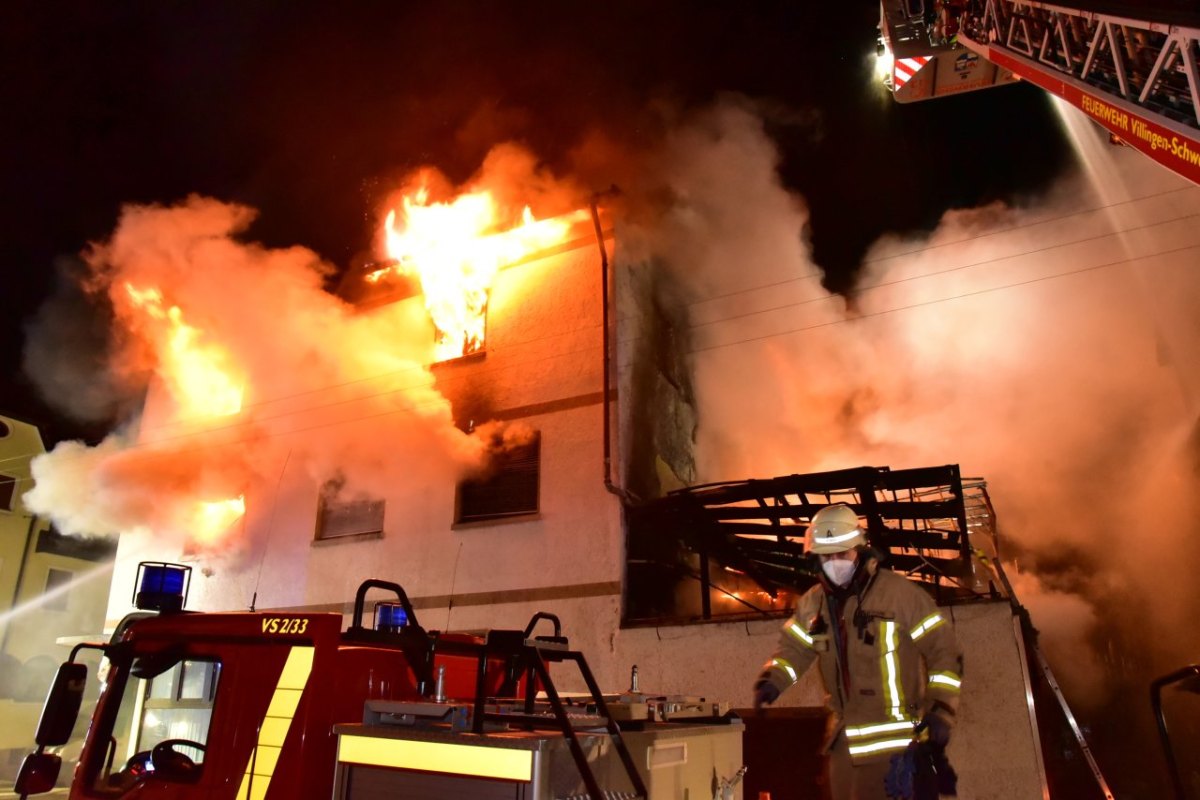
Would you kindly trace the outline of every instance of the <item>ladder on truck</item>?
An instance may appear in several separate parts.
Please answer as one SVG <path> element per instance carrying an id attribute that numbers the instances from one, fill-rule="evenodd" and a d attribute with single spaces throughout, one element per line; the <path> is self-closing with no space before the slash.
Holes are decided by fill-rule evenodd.
<path id="1" fill-rule="evenodd" d="M 491 722 L 530 729 L 559 731 L 564 737 L 591 800 L 630 800 L 648 797 L 647 790 L 624 741 L 618 724 L 608 709 L 598 685 L 582 653 L 568 649 L 556 615 L 538 611 L 524 630 L 489 630 L 482 645 L 477 645 L 478 665 L 475 701 L 472 717 L 472 732 L 482 734 L 486 723 Z M 633 794 L 602 790 L 576 733 L 581 728 L 594 729 L 597 721 L 602 723 L 611 740 L 634 790 Z M 486 667 L 490 657 L 507 658 L 510 664 L 507 684 L 514 687 L 521 672 L 525 673 L 523 708 L 520 712 L 486 711 Z M 594 707 L 597 714 L 581 716 L 569 712 L 550 675 L 548 664 L 564 662 L 575 663 L 590 695 L 588 707 Z M 552 621 L 555 633 L 550 636 L 533 636 L 533 630 L 540 619 Z M 537 686 L 542 686 L 550 711 L 549 715 L 537 711 Z"/>
<path id="2" fill-rule="evenodd" d="M 352 620 L 345 637 L 350 640 L 398 646 L 405 654 L 417 681 L 418 692 L 426 696 L 442 691 L 433 671 L 434 656 L 438 653 L 476 658 L 476 681 L 471 720 L 471 733 L 482 735 L 488 722 L 515 728 L 559 732 L 564 737 L 590 800 L 635 800 L 649 795 L 619 728 L 582 653 L 568 648 L 558 616 L 545 612 L 535 612 L 524 630 L 488 630 L 482 643 L 451 640 L 426 631 L 418 624 L 416 613 L 404 589 L 397 583 L 369 579 L 360 586 L 356 594 Z M 633 789 L 633 793 L 602 790 L 576 732 L 601 727 L 608 733 Z M 407 623 L 397 631 L 385 634 L 363 627 L 366 593 L 373 587 L 394 592 Z M 590 694 L 589 705 L 597 713 L 584 715 L 569 712 L 550 675 L 549 663 L 574 662 Z M 507 698 L 516 694 L 522 676 L 526 677 L 521 711 L 508 711 L 497 705 L 495 697 L 488 698 L 488 666 L 499 658 L 507 662 L 505 679 L 497 694 Z M 534 635 L 538 622 L 545 620 L 553 624 L 552 635 Z M 537 708 L 538 685 L 545 692 L 549 713 Z"/>
<path id="3" fill-rule="evenodd" d="M 1200 184 L 1200 12 L 1149 7 L 1145 4 L 1101 4 L 1109 13 L 1029 0 L 968 0 L 959 20 L 958 42 L 974 53 L 1072 104 L 1113 136 L 1185 178 Z"/>

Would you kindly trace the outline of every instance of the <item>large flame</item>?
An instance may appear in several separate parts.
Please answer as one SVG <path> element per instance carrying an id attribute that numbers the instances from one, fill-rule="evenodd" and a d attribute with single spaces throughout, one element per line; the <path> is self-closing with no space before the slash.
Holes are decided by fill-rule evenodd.
<path id="1" fill-rule="evenodd" d="M 166 304 L 161 292 L 155 288 L 140 289 L 127 283 L 125 289 L 132 303 L 143 311 L 148 319 L 161 328 L 160 335 L 152 338 L 160 363 L 160 373 L 179 408 L 181 417 L 202 418 L 225 416 L 237 413 L 242 407 L 242 387 L 229 375 L 228 356 L 220 346 L 205 341 L 201 331 L 184 321 L 183 312 L 178 306 Z"/>
<path id="2" fill-rule="evenodd" d="M 245 513 L 244 495 L 231 499 L 197 503 L 188 527 L 188 533 L 191 540 L 202 547 L 210 548 L 221 543 L 226 537 L 233 523 Z"/>
<path id="3" fill-rule="evenodd" d="M 429 202 L 429 193 L 424 187 L 403 199 L 399 221 L 395 209 L 388 213 L 384 229 L 386 252 L 396 265 L 372 273 L 367 280 L 376 281 L 393 272 L 415 276 L 420 282 L 428 310 L 436 328 L 435 360 L 440 361 L 468 354 L 483 348 L 488 297 L 496 273 L 501 267 L 564 241 L 572 224 L 582 212 L 536 221 L 527 205 L 520 223 L 506 231 L 498 232 L 504 221 L 493 195 L 488 190 L 466 193 L 447 203 Z"/>
<path id="4" fill-rule="evenodd" d="M 142 310 L 155 329 L 151 341 L 159 360 L 159 372 L 177 405 L 181 418 L 206 419 L 231 415 L 241 411 L 243 389 L 229 374 L 227 353 L 219 346 L 206 340 L 200 330 L 184 321 L 183 311 L 177 305 L 168 305 L 158 288 L 140 289 L 126 282 L 125 289 L 133 305 Z M 244 496 L 224 500 L 195 502 L 184 524 L 188 538 L 200 547 L 211 548 L 221 543 L 233 522 L 245 513 Z"/>

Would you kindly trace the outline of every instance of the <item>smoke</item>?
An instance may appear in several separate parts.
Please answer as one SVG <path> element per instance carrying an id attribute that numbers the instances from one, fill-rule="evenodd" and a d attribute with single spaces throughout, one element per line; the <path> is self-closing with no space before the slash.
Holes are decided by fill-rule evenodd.
<path id="1" fill-rule="evenodd" d="M 87 265 L 79 259 L 63 258 L 55 264 L 56 278 L 54 292 L 27 324 L 22 367 L 40 393 L 71 418 L 85 422 L 109 421 L 133 413 L 141 398 L 146 376 L 131 376 L 109 370 L 110 333 L 113 329 L 112 310 L 106 299 L 84 289 L 88 271 Z"/>
<path id="2" fill-rule="evenodd" d="M 594 131 L 572 155 L 590 189 L 599 173 L 618 174 L 623 187 L 621 245 L 626 260 L 654 259 L 670 272 L 685 306 L 700 422 L 696 450 L 700 482 L 875 464 L 905 467 L 954 462 L 987 479 L 1005 537 L 1029 578 L 1023 585 L 1036 620 L 1054 640 L 1066 605 L 1078 624 L 1063 627 L 1091 641 L 1111 621 L 1137 641 L 1179 642 L 1164 633 L 1190 621 L 1199 604 L 1187 581 L 1162 579 L 1198 563 L 1193 502 L 1200 332 L 1194 318 L 1200 287 L 1190 263 L 1199 234 L 1200 192 L 1125 151 L 1101 146 L 1080 172 L 1026 203 L 950 211 L 929 235 L 885 238 L 872 244 L 852 296 L 828 293 L 810 253 L 806 204 L 779 184 L 779 154 L 753 105 L 731 97 L 655 131 L 652 146 L 635 153 Z M 269 495 L 284 469 L 303 468 L 319 484 L 336 477 L 352 496 L 380 496 L 395 483 L 455 476 L 480 465 L 484 451 L 520 437 L 487 428 L 481 438 L 460 433 L 427 367 L 433 342 L 429 319 L 412 303 L 361 314 L 323 289 L 334 268 L 303 247 L 272 250 L 243 240 L 254 211 L 195 196 L 175 207 L 127 206 L 112 237 L 85 253 L 87 297 L 113 321 L 99 373 L 95 354 L 77 360 L 53 338 L 79 303 L 45 308 L 34 327 L 27 361 L 63 399 L 102 409 L 149 390 L 146 421 L 92 449 L 68 442 L 35 463 L 36 486 L 26 501 L 70 532 L 99 534 L 142 529 L 183 535 L 200 502 Z M 238 415 L 188 420 L 164 365 L 162 322 L 133 300 L 129 287 L 161 291 L 163 307 L 178 306 L 206 359 L 245 392 Z M 463 189 L 491 188 L 512 220 L 527 203 L 540 218 L 581 205 L 581 186 L 559 180 L 525 150 L 507 144 L 494 149 Z M 454 190 L 447 178 L 425 169 L 398 186 L 426 185 L 435 199 Z M 98 373 L 116 387 L 91 400 L 70 388 L 95 384 Z M 1088 178 L 1104 165 L 1113 172 L 1096 183 Z M 863 185 L 861 193 L 897 190 Z"/>
<path id="3" fill-rule="evenodd" d="M 658 176 L 672 199 L 660 225 L 638 231 L 638 255 L 658 258 L 688 287 L 691 349 L 699 414 L 697 453 L 700 483 L 875 464 L 899 468 L 951 463 L 987 479 L 1004 538 L 1031 577 L 1023 585 L 1037 623 L 1060 654 L 1074 643 L 1116 636 L 1169 660 L 1194 656 L 1172 631 L 1186 629 L 1200 605 L 1187 571 L 1200 565 L 1195 539 L 1195 432 L 1198 329 L 1193 318 L 1200 287 L 1193 264 L 1199 241 L 1200 191 L 1128 151 L 1110 148 L 1101 151 L 1129 181 L 1103 180 L 1104 195 L 1082 170 L 1022 207 L 998 204 L 949 212 L 928 236 L 889 236 L 872 244 L 850 301 L 823 290 L 805 240 L 806 208 L 780 186 L 775 170 L 777 156 L 757 116 L 744 106 L 726 105 L 701 114 L 670 140 Z M 1093 677 L 1079 684 L 1099 691 L 1101 682 Z"/>
<path id="4" fill-rule="evenodd" d="M 143 531 L 196 544 L 196 531 L 207 506 L 245 497 L 269 498 L 285 469 L 304 469 L 318 485 L 337 479 L 345 498 L 383 496 L 396 483 L 453 479 L 483 466 L 487 452 L 519 443 L 525 434 L 496 425 L 481 426 L 483 436 L 470 436 L 455 427 L 449 403 L 437 390 L 430 370 L 433 328 L 420 302 L 393 304 L 364 314 L 323 289 L 334 268 L 305 247 L 270 249 L 242 238 L 256 215 L 251 208 L 194 196 L 175 206 L 126 206 L 110 239 L 89 247 L 72 296 L 86 296 L 112 323 L 99 371 L 95 354 L 81 360 L 57 347 L 62 313 L 78 311 L 82 303 L 54 301 L 40 312 L 27 350 L 32 370 L 55 378 L 41 385 L 61 389 L 49 397 L 75 404 L 71 389 L 99 377 L 121 387 L 125 396 L 146 394 L 146 413 L 95 447 L 67 441 L 32 463 L 36 486 L 24 497 L 31 510 L 51 517 L 64 533 L 99 535 Z M 565 193 L 526 153 L 504 146 L 491 155 L 474 185 L 503 180 L 513 193 L 524 187 L 548 205 Z M 243 537 L 225 535 L 215 549 L 237 549 Z M 89 406 L 112 408 L 113 400 L 86 398 Z"/>

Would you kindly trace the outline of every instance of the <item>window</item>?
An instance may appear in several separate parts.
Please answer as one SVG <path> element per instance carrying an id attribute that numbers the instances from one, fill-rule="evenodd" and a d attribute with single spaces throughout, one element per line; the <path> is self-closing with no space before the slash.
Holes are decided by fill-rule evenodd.
<path id="1" fill-rule="evenodd" d="M 325 540 L 372 534 L 382 534 L 383 530 L 386 501 L 367 498 L 347 500 L 341 498 L 345 479 L 337 478 L 326 483 L 322 491 L 317 513 L 316 540 Z"/>
<path id="2" fill-rule="evenodd" d="M 13 504 L 16 488 L 17 480 L 14 476 L 0 475 L 0 510 L 9 511 L 13 510 Z"/>
<path id="3" fill-rule="evenodd" d="M 41 531 L 37 537 L 35 548 L 36 552 L 95 562 L 111 561 L 116 555 L 117 540 L 103 537 L 91 537 L 67 536 L 50 527 Z"/>
<path id="4" fill-rule="evenodd" d="M 442 330 L 435 321 L 434 327 L 435 335 L 435 346 L 434 363 L 441 363 L 471 356 L 481 356 L 485 353 L 487 309 L 487 296 L 485 292 L 481 306 L 468 308 L 468 316 L 461 330 L 450 332 Z"/>
<path id="5" fill-rule="evenodd" d="M 111 726 L 107 759 L 93 759 L 89 771 L 95 770 L 94 788 L 106 795 L 126 794 L 151 777 L 174 782 L 194 783 L 202 774 L 209 728 L 221 671 L 220 662 L 207 659 L 179 659 L 165 651 L 139 657 L 123 665 L 112 686 L 120 703 L 115 713 L 100 720 L 98 724 L 105 729 Z M 150 757 L 156 745 L 166 742 L 161 755 Z"/>
<path id="6" fill-rule="evenodd" d="M 73 573 L 65 570 L 50 568 L 47 575 L 44 593 L 47 597 L 42 605 L 43 609 L 65 611 L 68 607 L 68 587 L 73 578 Z"/>
<path id="7" fill-rule="evenodd" d="M 515 446 L 493 455 L 489 471 L 479 478 L 465 481 L 458 486 L 456 523 L 485 521 L 538 513 L 539 509 L 540 436 L 536 436 L 529 443 Z"/>

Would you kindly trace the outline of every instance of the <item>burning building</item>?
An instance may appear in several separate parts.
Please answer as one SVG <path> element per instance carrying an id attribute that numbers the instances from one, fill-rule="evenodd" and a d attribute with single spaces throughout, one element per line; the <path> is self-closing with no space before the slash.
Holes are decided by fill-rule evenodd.
<path id="1" fill-rule="evenodd" d="M 113 239 L 90 254 L 97 289 L 106 293 L 121 327 L 119 375 L 154 378 L 140 423 L 92 452 L 69 448 L 43 461 L 38 500 L 67 532 L 123 532 L 116 585 L 126 587 L 139 558 L 197 563 L 192 607 L 348 611 L 355 587 L 368 575 L 401 582 L 430 628 L 520 627 L 535 610 L 553 610 L 607 688 L 624 688 L 636 663 L 644 689 L 671 694 L 700 692 L 746 706 L 750 683 L 773 644 L 792 592 L 776 571 L 789 546 L 768 558 L 718 551 L 709 522 L 801 526 L 818 497 L 837 493 L 860 505 L 897 502 L 887 482 L 838 483 L 837 468 L 860 464 L 985 464 L 1018 544 L 1070 553 L 1085 531 L 1104 531 L 1126 517 L 1086 490 L 1117 456 L 1126 470 L 1168 444 L 1174 427 L 1144 433 L 1147 419 L 1178 419 L 1168 369 L 1146 369 L 1154 340 L 1112 242 L 1140 258 L 1153 242 L 1122 236 L 1116 222 L 1192 235 L 1176 206 L 1195 190 L 1154 186 L 1117 218 L 1090 211 L 984 209 L 950 214 L 928 243 L 884 242 L 856 308 L 822 290 L 798 236 L 803 209 L 777 185 L 772 153 L 752 119 L 727 116 L 675 141 L 673 206 L 655 222 L 670 244 L 647 255 L 629 218 L 593 217 L 585 201 L 554 203 L 507 197 L 491 210 L 474 200 L 460 209 L 476 223 L 452 242 L 444 268 L 462 275 L 475 328 L 447 321 L 418 267 L 430 242 L 404 220 L 409 211 L 440 225 L 456 204 L 445 190 L 394 202 L 370 265 L 349 273 L 337 297 L 322 289 L 331 268 L 305 249 L 271 250 L 237 241 L 252 212 L 196 197 L 174 208 L 128 208 Z M 1003 796 L 1021 796 L 1040 775 L 1025 692 L 1027 671 L 1010 599 L 989 579 L 953 612 L 968 646 L 963 727 L 954 746 L 964 785 L 1004 787 Z M 1085 522 L 1046 535 L 1037 510 L 1062 507 Z M 923 488 L 963 502 L 981 486 L 959 478 Z M 669 295 L 692 276 L 722 281 L 683 301 Z M 700 514 L 689 504 L 745 492 L 734 508 Z M 957 553 L 956 581 L 981 574 L 973 549 Z M 786 700 L 802 707 L 820 704 L 820 689 L 808 680 Z M 1180 244 L 1178 260 L 1157 268 L 1160 281 L 1190 272 Z M 808 470 L 807 483 L 775 478 L 737 488 L 746 476 L 783 475 Z M 1097 421 L 1145 435 L 1097 438 Z M 111 623 L 128 607 L 127 591 L 110 602 Z M 998 752 L 1022 753 L 1020 762 L 993 763 Z M 905 527 L 867 513 L 879 530 Z M 1047 444 L 1031 462 L 1029 440 Z"/>
<path id="2" fill-rule="evenodd" d="M 318 288 L 323 271 L 305 251 L 268 252 L 232 242 L 247 211 L 196 198 L 179 207 L 130 209 L 113 239 L 92 254 L 125 331 L 128 363 L 153 375 L 139 425 L 93 450 L 67 449 L 42 469 L 85 491 L 82 500 L 54 493 L 61 483 L 48 479 L 37 502 L 57 504 L 66 526 L 74 532 L 102 527 L 121 532 L 107 626 L 127 612 L 136 563 L 146 560 L 195 563 L 190 608 L 350 613 L 364 576 L 401 583 L 426 627 L 451 630 L 522 626 L 537 611 L 555 612 L 574 647 L 588 654 L 600 685 L 620 691 L 636 665 L 643 692 L 718 698 L 742 707 L 803 579 L 780 580 L 778 561 L 764 573 L 727 546 L 714 547 L 708 522 L 679 510 L 693 507 L 696 410 L 683 327 L 661 295 L 661 265 L 622 253 L 614 222 L 599 205 L 536 217 L 526 207 L 507 213 L 470 193 L 446 201 L 406 194 L 403 219 L 387 218 L 382 257 L 346 275 L 336 298 Z M 985 579 L 956 617 L 972 657 L 993 673 L 967 693 L 958 757 L 966 783 L 1001 786 L 1009 797 L 1037 795 L 1041 773 L 1027 706 L 1014 702 L 1027 688 L 1019 627 L 1007 597 Z M 802 524 L 816 500 L 789 509 L 790 487 L 732 514 L 748 518 L 774 505 L 774 520 Z M 868 505 L 877 499 L 874 483 L 834 484 L 799 489 Z M 812 675 L 788 699 L 793 706 L 821 706 L 821 689 Z M 965 517 L 959 516 L 953 558 L 972 568 Z M 953 469 L 942 503 L 965 501 L 963 483 Z M 821 727 L 817 715 L 793 720 L 794 726 Z M 797 528 L 774 534 L 782 544 Z M 435 281 L 455 275 L 450 290 Z M 989 755 L 1010 753 L 1002 766 Z"/>
<path id="3" fill-rule="evenodd" d="M 165 380 L 154 383 L 129 460 L 154 462 L 161 452 L 192 452 L 198 438 L 223 453 L 200 468 L 208 477 L 187 478 L 187 500 L 168 523 L 177 534 L 123 537 L 116 571 L 119 584 L 140 559 L 199 561 L 206 569 L 192 589 L 196 607 L 346 611 L 364 574 L 403 583 L 417 610 L 439 628 L 482 628 L 552 609 L 584 651 L 614 654 L 622 607 L 624 474 L 618 456 L 622 373 L 628 365 L 617 353 L 621 313 L 613 297 L 620 289 L 607 272 L 615 242 L 610 220 L 585 208 L 534 221 L 523 208 L 512 228 L 476 237 L 457 228 L 449 233 L 462 249 L 438 248 L 437 228 L 459 211 L 469 229 L 490 226 L 478 220 L 485 198 L 467 195 L 449 204 L 408 198 L 407 239 L 386 223 L 387 257 L 347 274 L 338 293 L 351 303 L 348 324 L 380 336 L 365 346 L 386 352 L 388 333 L 417 331 L 423 340 L 398 342 L 412 357 L 372 363 L 368 376 L 311 394 L 258 397 L 252 381 L 200 379 L 223 390 L 202 398 L 199 423 L 188 390 Z M 606 686 L 624 685 L 635 662 L 649 681 L 653 635 L 641 635 L 644 657 L 602 659 L 599 676 Z M 187 310 L 153 300 L 148 323 L 186 325 Z M 191 351 L 193 369 L 212 369 L 222 358 Z M 119 619 L 128 599 L 114 594 L 108 617 Z M 439 260 L 432 274 L 417 271 L 431 250 Z M 265 468 L 240 469 L 244 458 L 269 460 Z M 436 283 L 450 272 L 462 279 L 455 287 Z"/>

